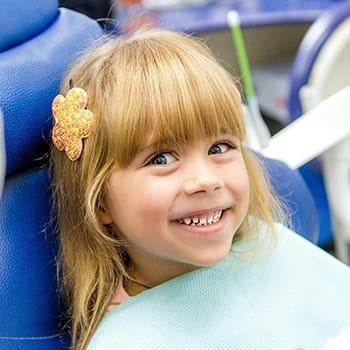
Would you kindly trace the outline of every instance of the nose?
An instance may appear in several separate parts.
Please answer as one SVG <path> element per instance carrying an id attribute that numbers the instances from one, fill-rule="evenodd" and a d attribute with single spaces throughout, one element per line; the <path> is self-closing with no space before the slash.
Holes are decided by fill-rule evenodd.
<path id="1" fill-rule="evenodd" d="M 189 170 L 189 175 L 184 182 L 184 192 L 189 195 L 197 193 L 210 193 L 215 191 L 223 187 L 223 179 L 216 173 L 213 165 L 207 164 L 196 162 L 195 164 L 193 163 Z"/>

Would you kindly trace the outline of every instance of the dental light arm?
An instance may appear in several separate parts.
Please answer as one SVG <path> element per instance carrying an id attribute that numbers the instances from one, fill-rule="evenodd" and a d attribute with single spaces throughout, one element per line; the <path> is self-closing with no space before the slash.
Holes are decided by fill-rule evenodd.
<path id="1" fill-rule="evenodd" d="M 312 159 L 318 156 L 350 135 L 350 85 L 330 97 L 326 99 L 292 123 L 287 126 L 271 138 L 267 146 L 261 150 L 261 153 L 267 157 L 278 159 L 283 161 L 294 169 L 298 168 Z"/>

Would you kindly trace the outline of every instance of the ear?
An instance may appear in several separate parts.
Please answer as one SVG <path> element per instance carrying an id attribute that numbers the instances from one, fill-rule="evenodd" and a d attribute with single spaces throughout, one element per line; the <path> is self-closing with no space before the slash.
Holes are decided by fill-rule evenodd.
<path id="1" fill-rule="evenodd" d="M 98 209 L 97 215 L 103 225 L 105 225 L 112 224 L 113 222 L 112 218 L 109 213 L 109 212 L 104 203 L 101 203 Z"/>

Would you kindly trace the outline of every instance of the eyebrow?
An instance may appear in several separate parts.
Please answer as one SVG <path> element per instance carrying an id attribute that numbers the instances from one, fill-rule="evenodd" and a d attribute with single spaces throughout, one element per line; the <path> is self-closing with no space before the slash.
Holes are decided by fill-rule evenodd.
<path id="1" fill-rule="evenodd" d="M 152 150 L 160 150 L 164 148 L 172 147 L 174 144 L 174 142 L 169 142 L 168 140 L 164 139 L 159 139 L 161 140 L 156 140 L 151 143 L 147 144 L 143 147 L 140 149 L 138 153 L 141 153 L 146 152 Z"/>
<path id="2" fill-rule="evenodd" d="M 146 152 L 152 150 L 161 150 L 165 148 L 167 148 L 174 147 L 174 145 L 180 146 L 189 143 L 188 141 L 179 139 L 175 141 L 173 140 L 169 141 L 169 139 L 163 138 L 152 140 L 152 137 L 150 138 L 151 142 L 147 144 L 138 151 L 138 153 L 141 153 Z M 212 136 L 213 138 L 218 137 L 221 135 L 231 135 L 238 138 L 237 131 L 233 132 L 230 131 L 226 128 L 220 128 L 219 131 L 218 135 L 214 135 Z"/>

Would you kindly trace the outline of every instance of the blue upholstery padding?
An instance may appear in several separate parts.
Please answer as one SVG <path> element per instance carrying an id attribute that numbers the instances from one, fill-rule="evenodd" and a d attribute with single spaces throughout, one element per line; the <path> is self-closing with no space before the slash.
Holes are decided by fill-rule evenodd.
<path id="1" fill-rule="evenodd" d="M 84 50 L 96 38 L 100 37 L 102 33 L 100 26 L 89 18 L 76 12 L 65 9 L 60 9 L 59 15 L 50 28 L 33 39 L 0 54 L 0 106 L 3 110 L 7 159 L 7 175 L 19 170 L 20 167 L 25 167 L 33 160 L 42 157 L 47 151 L 47 140 L 52 123 L 51 110 L 51 101 L 57 93 L 62 75 L 74 58 Z"/>
<path id="2" fill-rule="evenodd" d="M 308 187 L 313 198 L 318 213 L 320 230 L 317 242 L 317 246 L 325 247 L 331 244 L 333 239 L 333 235 L 332 231 L 330 211 L 327 195 L 324 182 L 323 177 L 320 171 L 316 168 L 312 166 L 309 163 L 298 169 Z"/>
<path id="3" fill-rule="evenodd" d="M 20 175 L 16 175 L 7 178 L 2 199 L 0 203 L 0 281 L 0 349 L 14 349 L 14 347 L 3 347 L 2 343 L 15 338 L 49 338 L 50 342 L 59 340 L 58 317 L 60 306 L 57 290 L 56 267 L 57 241 L 50 223 L 50 188 L 47 169 L 28 171 Z M 32 349 L 38 349 L 34 345 Z M 40 330 L 40 334 L 36 333 Z"/>
<path id="4" fill-rule="evenodd" d="M 36 1 L 21 0 L 11 1 L 12 5 L 9 7 L 10 1 L 1 0 L 0 3 L 0 52 L 4 51 L 37 35 L 50 25 L 58 14 L 58 4 L 57 0 L 34 0 Z"/>
<path id="5" fill-rule="evenodd" d="M 70 348 L 68 341 L 62 338 L 64 337 L 60 335 L 58 336 L 49 338 L 31 339 L 2 339 L 0 336 L 0 350 L 69 350 Z"/>
<path id="6" fill-rule="evenodd" d="M 64 309 L 59 297 L 56 275 L 57 239 L 50 223 L 51 197 L 47 168 L 28 170 L 33 162 L 48 152 L 48 139 L 52 123 L 51 102 L 57 93 L 63 73 L 76 57 L 102 35 L 102 30 L 96 22 L 81 14 L 67 9 L 58 9 L 56 0 L 15 1 L 9 0 L 0 0 L 0 108 L 3 112 L 4 119 L 7 165 L 5 186 L 0 205 L 0 350 L 56 350 L 69 349 L 70 341 L 68 334 L 62 331 L 62 316 Z"/>
<path id="7" fill-rule="evenodd" d="M 290 169 L 285 163 L 275 160 L 273 160 L 259 156 L 265 169 L 269 175 L 269 179 L 274 190 L 278 195 L 278 197 L 285 206 L 289 213 L 291 221 L 288 226 L 305 238 L 314 243 L 317 243 L 320 229 L 319 224 L 319 219 L 316 207 L 312 196 L 302 177 L 298 171 Z"/>
<path id="8" fill-rule="evenodd" d="M 335 6 L 324 12 L 311 26 L 304 37 L 298 50 L 291 70 L 289 100 L 288 109 L 289 107 L 289 118 L 290 122 L 301 116 L 303 112 L 299 95 L 300 89 L 308 82 L 312 68 L 321 49 L 329 37 L 340 23 L 350 16 L 350 1 L 345 1 L 343 2 L 337 2 Z"/>

